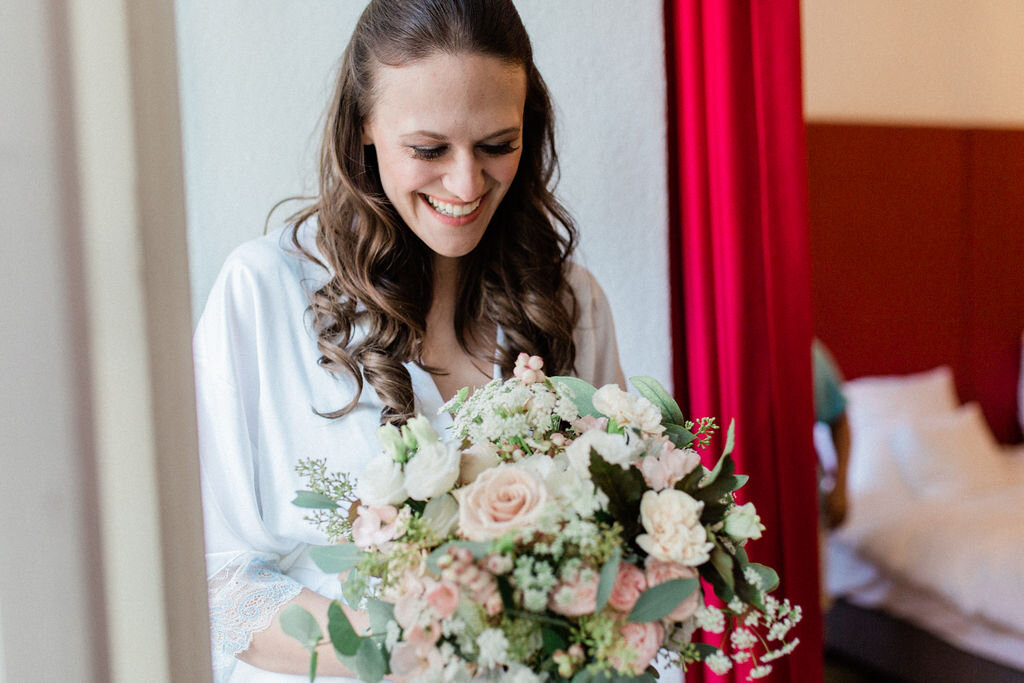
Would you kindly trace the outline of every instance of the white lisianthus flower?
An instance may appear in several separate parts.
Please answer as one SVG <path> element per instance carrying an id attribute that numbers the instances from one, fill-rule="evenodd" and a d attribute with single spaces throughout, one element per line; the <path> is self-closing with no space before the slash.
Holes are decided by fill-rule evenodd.
<path id="1" fill-rule="evenodd" d="M 389 455 L 392 459 L 398 462 L 404 462 L 406 458 L 406 446 L 398 428 L 391 424 L 385 424 L 378 428 L 377 432 L 377 436 L 383 447 L 385 453 Z"/>
<path id="2" fill-rule="evenodd" d="M 452 533 L 457 526 L 459 512 L 458 503 L 452 495 L 445 493 L 445 494 L 432 498 L 427 503 L 422 514 L 422 520 L 426 527 L 435 534 L 438 539 L 444 539 Z"/>
<path id="3" fill-rule="evenodd" d="M 370 461 L 359 478 L 357 486 L 357 492 L 362 503 L 371 506 L 396 505 L 405 501 L 409 497 L 405 488 L 405 477 L 403 473 L 401 464 L 397 462 L 387 453 L 383 453 Z"/>
<path id="4" fill-rule="evenodd" d="M 753 504 L 749 502 L 741 506 L 734 506 L 726 513 L 724 521 L 724 529 L 727 534 L 737 541 L 743 541 L 747 539 L 760 539 L 765 528 Z"/>
<path id="5" fill-rule="evenodd" d="M 625 469 L 639 460 L 645 449 L 643 441 L 628 431 L 623 434 L 612 434 L 596 429 L 585 432 L 568 446 L 565 451 L 573 468 L 589 477 L 590 455 L 593 448 L 603 459 L 611 464 L 615 464 Z"/>
<path id="6" fill-rule="evenodd" d="M 457 444 L 436 442 L 425 444 L 418 442 L 418 449 L 405 466 L 405 485 L 409 498 L 424 501 L 447 492 L 454 486 L 459 477 L 461 456 Z"/>
<path id="7" fill-rule="evenodd" d="M 624 391 L 614 384 L 608 384 L 597 390 L 592 399 L 594 407 L 603 414 L 613 419 L 622 427 L 634 427 L 649 436 L 658 436 L 664 431 L 664 427 L 661 423 L 662 416 L 660 410 L 646 398 L 634 395 Z"/>
<path id="8" fill-rule="evenodd" d="M 673 489 L 667 489 L 660 492 L 648 491 L 644 493 L 640 504 L 641 521 L 646 533 L 638 536 L 636 542 L 643 550 L 656 559 L 693 567 L 699 566 L 708 560 L 713 544 L 707 541 L 706 531 L 699 521 L 705 503 L 696 500 L 684 492 Z"/>
<path id="9" fill-rule="evenodd" d="M 439 441 L 438 435 L 426 417 L 422 415 L 417 415 L 407 421 L 406 426 L 415 438 L 418 448 L 435 443 Z"/>

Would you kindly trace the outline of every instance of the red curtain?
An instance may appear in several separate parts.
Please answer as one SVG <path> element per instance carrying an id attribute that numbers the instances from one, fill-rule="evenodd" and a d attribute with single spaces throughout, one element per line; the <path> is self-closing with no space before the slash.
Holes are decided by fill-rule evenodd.
<path id="1" fill-rule="evenodd" d="M 666 51 L 668 60 L 671 206 L 670 249 L 673 307 L 675 386 L 690 416 L 716 415 L 724 425 L 736 419 L 736 469 L 752 477 L 738 497 L 755 504 L 768 531 L 748 548 L 752 559 L 776 568 L 783 581 L 776 594 L 803 606 L 804 619 L 794 632 L 802 641 L 793 654 L 775 662 L 771 681 L 822 681 L 822 647 L 817 546 L 816 459 L 812 443 L 813 409 L 810 352 L 811 334 L 810 271 L 804 127 L 802 112 L 799 0 L 666 0 Z M 745 680 L 745 666 L 721 678 L 708 671 L 691 672 L 688 681 Z"/>

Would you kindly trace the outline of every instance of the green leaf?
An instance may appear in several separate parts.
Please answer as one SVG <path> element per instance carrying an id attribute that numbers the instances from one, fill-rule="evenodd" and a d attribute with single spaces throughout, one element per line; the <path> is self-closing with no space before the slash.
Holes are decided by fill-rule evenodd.
<path id="1" fill-rule="evenodd" d="M 698 653 L 698 661 L 704 661 L 709 657 L 722 651 L 719 648 L 709 644 L 700 642 L 693 643 Z"/>
<path id="2" fill-rule="evenodd" d="M 589 469 L 593 483 L 605 493 L 609 500 L 607 508 L 608 512 L 623 528 L 623 538 L 634 539 L 644 532 L 640 523 L 639 507 L 641 498 L 648 488 L 639 469 L 631 466 L 625 470 L 604 460 L 596 451 L 592 450 Z"/>
<path id="3" fill-rule="evenodd" d="M 492 545 L 491 542 L 481 542 L 460 540 L 458 541 L 451 541 L 440 546 L 430 553 L 427 559 L 427 568 L 435 575 L 440 575 L 441 571 L 437 563 L 440 558 L 447 553 L 449 546 L 455 546 L 467 549 L 472 552 L 475 559 L 479 559 L 489 553 Z"/>
<path id="4" fill-rule="evenodd" d="M 714 467 L 702 481 L 701 488 L 707 488 L 714 484 L 720 476 L 729 476 L 733 474 L 735 470 L 735 466 L 729 453 L 723 453 Z"/>
<path id="5" fill-rule="evenodd" d="M 342 583 L 342 595 L 349 606 L 355 608 L 359 608 L 361 602 L 366 592 L 368 585 L 367 577 L 356 569 L 352 569 Z"/>
<path id="6" fill-rule="evenodd" d="M 366 609 L 369 615 L 372 634 L 382 634 L 386 633 L 386 626 L 388 622 L 394 620 L 394 605 L 374 598 L 367 600 Z"/>
<path id="7" fill-rule="evenodd" d="M 682 413 L 677 403 L 661 384 L 656 379 L 646 376 L 631 377 L 629 381 L 638 391 L 643 396 L 660 409 L 662 416 L 663 422 L 681 426 L 685 421 Z"/>
<path id="8" fill-rule="evenodd" d="M 593 405 L 592 398 L 597 389 L 583 380 L 573 377 L 559 376 L 549 378 L 556 387 L 560 384 L 565 386 L 573 395 L 573 400 L 580 416 L 587 416 L 600 417 L 604 415 L 596 410 Z"/>
<path id="9" fill-rule="evenodd" d="M 339 508 L 334 500 L 325 495 L 313 491 L 303 490 L 298 490 L 292 504 L 302 508 L 325 509 L 333 510 Z"/>
<path id="10" fill-rule="evenodd" d="M 689 579 L 674 579 L 649 588 L 641 594 L 626 620 L 632 622 L 650 622 L 664 618 L 670 613 L 684 600 L 689 597 L 698 586 L 698 579 L 691 578 Z"/>
<path id="11" fill-rule="evenodd" d="M 734 560 L 726 551 L 716 546 L 712 551 L 710 559 L 712 565 L 730 589 L 735 590 L 735 580 L 733 574 Z"/>
<path id="12" fill-rule="evenodd" d="M 297 604 L 291 604 L 280 611 L 279 620 L 282 631 L 287 635 L 297 640 L 308 650 L 312 652 L 322 638 L 322 632 L 318 623 L 311 613 Z"/>
<path id="13" fill-rule="evenodd" d="M 730 420 L 729 429 L 728 427 L 727 434 L 726 443 L 723 451 L 723 455 L 730 455 L 734 449 L 735 441 L 735 420 Z"/>
<path id="14" fill-rule="evenodd" d="M 311 653 L 310 663 L 309 668 L 310 682 L 313 683 L 316 677 L 319 653 L 314 649 Z"/>
<path id="15" fill-rule="evenodd" d="M 356 633 L 338 601 L 333 601 L 328 608 L 328 630 L 332 644 L 337 652 L 343 655 L 355 655 L 364 639 Z"/>
<path id="16" fill-rule="evenodd" d="M 544 651 L 550 655 L 559 650 L 565 650 L 568 646 L 567 641 L 558 632 L 551 628 L 545 626 L 541 628 Z"/>
<path id="17" fill-rule="evenodd" d="M 309 556 L 320 569 L 326 573 L 334 574 L 343 572 L 353 568 L 367 554 L 352 544 L 346 543 L 342 544 L 314 547 L 310 549 Z"/>
<path id="18" fill-rule="evenodd" d="M 701 577 L 711 585 L 715 594 L 723 603 L 727 603 L 735 597 L 735 592 L 723 579 L 717 570 L 708 562 L 698 568 Z"/>
<path id="19" fill-rule="evenodd" d="M 599 613 L 606 605 L 612 591 L 617 575 L 621 558 L 621 550 L 617 546 L 613 551 L 612 555 L 604 564 L 601 569 L 599 583 L 597 591 L 595 613 Z"/>
<path id="20" fill-rule="evenodd" d="M 680 425 L 672 424 L 665 424 L 666 434 L 675 446 L 680 449 L 688 447 L 694 442 L 696 438 L 694 434 Z"/>
<path id="21" fill-rule="evenodd" d="M 350 656 L 338 655 L 339 661 L 345 666 L 355 673 L 359 680 L 369 683 L 378 683 L 388 672 L 388 665 L 384 653 L 372 640 L 367 638 L 362 640 L 355 655 Z"/>
<path id="22" fill-rule="evenodd" d="M 775 590 L 779 584 L 779 576 L 772 568 L 758 563 L 749 563 L 749 567 L 755 571 L 760 575 L 762 582 L 762 590 L 765 594 Z"/>

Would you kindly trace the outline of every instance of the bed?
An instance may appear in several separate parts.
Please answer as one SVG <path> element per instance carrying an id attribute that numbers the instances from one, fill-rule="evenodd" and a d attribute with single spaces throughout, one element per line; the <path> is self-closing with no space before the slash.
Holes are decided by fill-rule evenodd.
<path id="1" fill-rule="evenodd" d="M 849 476 L 850 515 L 842 526 L 826 543 L 826 590 L 837 601 L 827 617 L 827 647 L 885 674 L 908 681 L 1024 681 L 1024 446 L 1002 446 L 995 441 L 977 402 L 959 403 L 951 368 L 940 367 L 930 371 L 900 376 L 858 378 L 846 384 L 852 443 Z"/>

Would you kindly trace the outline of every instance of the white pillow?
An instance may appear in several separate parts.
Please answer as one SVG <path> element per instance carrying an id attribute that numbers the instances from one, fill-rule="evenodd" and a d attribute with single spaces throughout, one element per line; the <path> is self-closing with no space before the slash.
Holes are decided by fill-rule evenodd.
<path id="1" fill-rule="evenodd" d="M 977 491 L 996 488 L 1006 484 L 999 447 L 986 422 L 979 404 L 972 402 L 962 406 L 953 412 L 912 419 L 894 428 L 891 434 L 892 451 L 903 479 L 919 497 L 932 499 L 946 499 Z"/>
<path id="2" fill-rule="evenodd" d="M 857 498 L 873 493 L 903 497 L 911 492 L 901 476 L 892 451 L 891 431 L 907 419 L 952 412 L 960 404 L 956 394 L 952 371 L 947 365 L 924 372 L 908 375 L 863 377 L 844 383 L 844 395 L 847 400 L 847 416 L 851 433 L 851 450 L 848 469 L 848 488 L 852 497 Z"/>
<path id="3" fill-rule="evenodd" d="M 849 381 L 844 386 L 844 394 L 848 402 L 848 417 L 852 428 L 861 422 L 879 419 L 894 419 L 944 413 L 954 410 L 959 404 L 951 368 L 947 366 L 941 366 L 928 371 L 908 375 L 864 377 Z"/>

